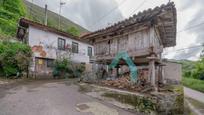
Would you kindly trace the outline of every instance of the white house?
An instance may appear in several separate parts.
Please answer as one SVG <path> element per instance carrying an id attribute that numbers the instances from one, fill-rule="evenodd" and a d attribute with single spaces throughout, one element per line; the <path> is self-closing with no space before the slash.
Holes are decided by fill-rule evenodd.
<path id="1" fill-rule="evenodd" d="M 19 22 L 19 25 L 17 33 L 17 38 L 22 41 L 26 43 L 32 48 L 33 54 L 33 60 L 30 69 L 33 72 L 40 73 L 44 73 L 48 74 L 52 72 L 52 65 L 55 59 L 60 58 L 70 58 L 73 62 L 80 63 L 88 64 L 90 61 L 90 57 L 94 54 L 92 45 L 80 39 L 79 38 L 68 33 L 63 32 L 54 28 L 26 19 L 22 18 Z"/>

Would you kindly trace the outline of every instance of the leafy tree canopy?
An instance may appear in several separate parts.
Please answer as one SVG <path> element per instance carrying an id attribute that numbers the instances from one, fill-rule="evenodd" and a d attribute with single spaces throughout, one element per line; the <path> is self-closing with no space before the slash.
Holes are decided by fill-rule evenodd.
<path id="1" fill-rule="evenodd" d="M 204 58 L 201 58 L 203 59 L 197 61 L 193 61 L 185 60 L 181 61 L 182 65 L 183 75 L 183 77 L 187 77 L 197 79 L 204 80 Z"/>

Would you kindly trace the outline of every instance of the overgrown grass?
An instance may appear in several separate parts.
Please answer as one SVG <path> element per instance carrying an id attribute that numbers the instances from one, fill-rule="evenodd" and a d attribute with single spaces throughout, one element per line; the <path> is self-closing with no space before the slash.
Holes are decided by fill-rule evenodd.
<path id="1" fill-rule="evenodd" d="M 204 93 L 204 80 L 200 80 L 196 79 L 183 77 L 182 82 L 184 86 L 191 88 L 195 90 L 197 90 Z"/>

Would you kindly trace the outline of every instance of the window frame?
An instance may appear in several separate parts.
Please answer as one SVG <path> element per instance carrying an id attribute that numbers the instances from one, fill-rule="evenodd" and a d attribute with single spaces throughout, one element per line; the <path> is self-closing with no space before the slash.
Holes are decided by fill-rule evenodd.
<path id="1" fill-rule="evenodd" d="M 79 43 L 76 42 L 72 42 L 72 53 L 79 53 Z M 76 47 L 76 51 L 74 51 L 74 47 L 73 49 L 74 45 L 78 46 Z"/>
<path id="2" fill-rule="evenodd" d="M 58 40 L 58 50 L 65 50 L 66 40 L 62 38 L 59 37 Z M 64 45 L 62 44 L 64 41 Z M 62 47 L 62 45 L 63 45 L 63 46 Z"/>
<path id="3" fill-rule="evenodd" d="M 53 68 L 54 67 L 54 59 L 46 59 L 46 63 L 48 68 Z M 51 62 L 51 63 L 48 62 Z M 51 63 L 53 63 L 51 64 Z M 49 63 L 49 64 L 48 63 Z"/>
<path id="4" fill-rule="evenodd" d="M 88 46 L 88 51 L 87 53 L 89 57 L 93 56 L 93 48 L 89 46 Z M 92 51 L 90 53 L 89 52 L 90 51 Z M 88 54 L 92 54 L 90 55 Z M 90 50 L 89 49 L 92 49 Z"/>

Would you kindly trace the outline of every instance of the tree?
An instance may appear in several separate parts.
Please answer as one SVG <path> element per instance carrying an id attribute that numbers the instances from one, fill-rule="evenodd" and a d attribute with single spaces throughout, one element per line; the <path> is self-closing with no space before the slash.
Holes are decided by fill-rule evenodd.
<path id="1" fill-rule="evenodd" d="M 80 32 L 77 27 L 72 26 L 68 28 L 67 31 L 69 33 L 75 36 L 79 36 L 80 34 Z"/>
<path id="2" fill-rule="evenodd" d="M 203 58 L 204 56 L 204 44 L 202 44 L 203 49 L 202 50 L 200 54 L 200 58 Z"/>

